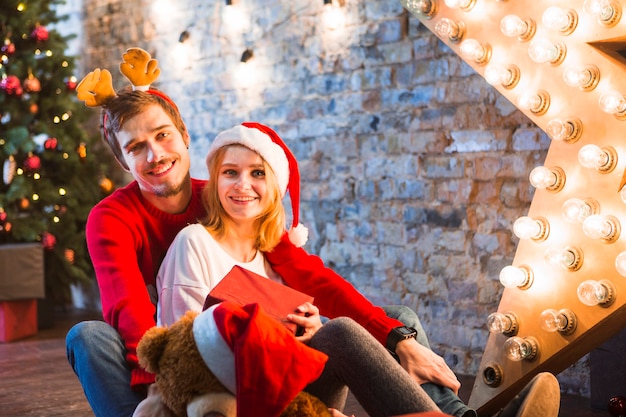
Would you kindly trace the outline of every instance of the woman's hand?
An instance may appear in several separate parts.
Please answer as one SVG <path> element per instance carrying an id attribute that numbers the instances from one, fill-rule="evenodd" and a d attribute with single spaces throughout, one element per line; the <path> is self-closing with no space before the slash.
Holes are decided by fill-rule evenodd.
<path id="1" fill-rule="evenodd" d="M 289 314 L 286 319 L 296 324 L 304 329 L 303 335 L 295 337 L 296 339 L 304 343 L 308 343 L 312 337 L 322 326 L 321 318 L 319 313 L 319 309 L 310 302 L 306 302 L 297 308 L 297 312 L 305 314 L 303 315 Z"/>

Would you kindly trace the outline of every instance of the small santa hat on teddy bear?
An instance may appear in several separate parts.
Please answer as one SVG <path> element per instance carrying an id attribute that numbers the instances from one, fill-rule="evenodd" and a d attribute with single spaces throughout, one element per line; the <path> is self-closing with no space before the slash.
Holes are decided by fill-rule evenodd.
<path id="1" fill-rule="evenodd" d="M 222 147 L 234 144 L 242 145 L 258 153 L 271 167 L 277 179 L 282 198 L 289 192 L 292 208 L 292 226 L 288 233 L 289 239 L 295 246 L 300 247 L 304 245 L 308 239 L 308 229 L 299 222 L 300 176 L 297 160 L 293 154 L 276 132 L 267 126 L 254 122 L 245 122 L 234 127 L 219 133 L 209 148 L 206 159 L 207 165 L 214 156 L 216 151 Z"/>

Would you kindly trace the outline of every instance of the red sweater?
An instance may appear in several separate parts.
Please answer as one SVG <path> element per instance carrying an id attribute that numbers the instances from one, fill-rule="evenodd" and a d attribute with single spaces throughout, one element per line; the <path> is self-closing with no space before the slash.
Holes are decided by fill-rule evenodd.
<path id="1" fill-rule="evenodd" d="M 156 303 L 155 277 L 168 248 L 177 233 L 186 225 L 197 222 L 205 213 L 201 203 L 200 195 L 205 182 L 198 180 L 192 180 L 192 199 L 186 210 L 179 214 L 168 214 L 158 209 L 142 197 L 138 185 L 135 181 L 124 187 L 117 190 L 97 204 L 90 213 L 86 228 L 87 243 L 99 286 L 104 320 L 118 330 L 127 349 L 127 360 L 132 368 L 131 387 L 154 382 L 154 375 L 146 372 L 138 366 L 136 348 L 140 339 L 146 331 L 155 325 Z"/>

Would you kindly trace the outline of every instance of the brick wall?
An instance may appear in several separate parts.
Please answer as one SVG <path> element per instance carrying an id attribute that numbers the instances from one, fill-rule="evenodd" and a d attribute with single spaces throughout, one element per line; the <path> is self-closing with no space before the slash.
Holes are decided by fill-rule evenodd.
<path id="1" fill-rule="evenodd" d="M 312 234 L 306 248 L 322 258 L 377 304 L 405 304 L 418 311 L 434 347 L 459 374 L 476 374 L 486 339 L 485 318 L 497 308 L 502 290 L 498 278 L 499 270 L 513 260 L 517 239 L 512 233 L 512 222 L 527 212 L 533 191 L 527 180 L 530 170 L 544 161 L 549 140 L 538 128 L 404 10 L 398 0 L 346 1 L 344 25 L 333 31 L 324 26 L 322 0 L 240 0 L 242 30 L 223 23 L 225 2 L 207 2 L 83 0 L 83 68 L 105 67 L 112 70 L 118 86 L 125 84 L 117 68 L 122 51 L 131 46 L 144 47 L 158 59 L 163 70 L 157 86 L 172 96 L 181 109 L 191 133 L 194 176 L 205 177 L 204 158 L 208 145 L 217 132 L 246 120 L 260 121 L 275 128 L 299 158 L 302 175 L 301 218 Z M 587 356 L 559 376 L 565 391 L 589 395 Z M 253 48 L 256 81 L 244 89 L 234 77 L 243 50 Z M 179 43 L 179 35 L 186 30 L 191 36 L 185 44 Z"/>

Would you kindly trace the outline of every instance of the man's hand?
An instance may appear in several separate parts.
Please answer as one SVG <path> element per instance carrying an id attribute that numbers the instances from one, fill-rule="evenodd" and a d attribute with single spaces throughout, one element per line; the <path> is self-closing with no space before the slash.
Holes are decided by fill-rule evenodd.
<path id="1" fill-rule="evenodd" d="M 456 376 L 441 357 L 429 349 L 421 345 L 414 339 L 408 339 L 399 342 L 396 347 L 396 353 L 400 359 L 400 363 L 405 370 L 420 384 L 430 382 L 450 388 L 457 395 L 460 388 L 460 383 Z"/>
<path id="2" fill-rule="evenodd" d="M 137 407 L 133 413 L 133 417 L 175 417 L 174 413 L 164 405 L 161 400 L 161 396 L 155 384 L 149 385 L 147 398 L 142 401 Z"/>
<path id="3" fill-rule="evenodd" d="M 294 314 L 289 314 L 287 317 L 288 320 L 300 326 L 304 329 L 302 336 L 295 337 L 300 341 L 306 344 L 309 342 L 312 337 L 322 326 L 321 318 L 319 313 L 319 309 L 310 302 L 306 302 L 297 308 L 297 312 L 305 314 L 303 316 Z"/>

